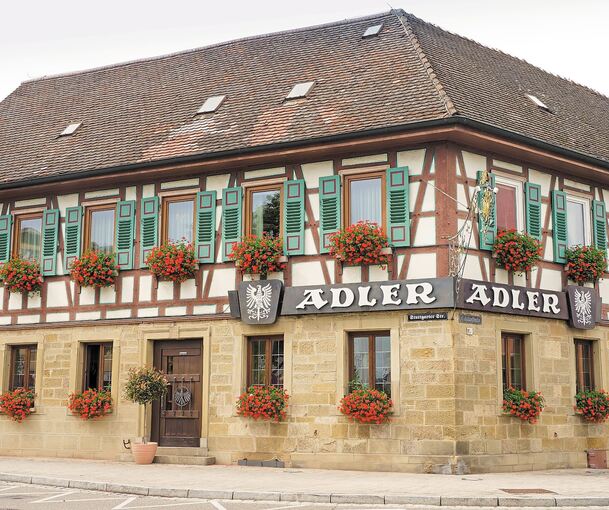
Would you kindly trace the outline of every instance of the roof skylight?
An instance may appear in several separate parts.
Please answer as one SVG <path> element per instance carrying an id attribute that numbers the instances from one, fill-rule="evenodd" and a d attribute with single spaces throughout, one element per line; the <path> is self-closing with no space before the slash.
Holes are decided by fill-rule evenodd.
<path id="1" fill-rule="evenodd" d="M 197 114 L 215 112 L 220 106 L 224 101 L 227 95 L 219 95 L 217 96 L 212 96 L 207 99 L 197 112 Z"/>
<path id="2" fill-rule="evenodd" d="M 380 24 L 368 27 L 365 31 L 362 37 L 364 38 L 371 37 L 375 36 L 379 34 L 382 28 L 383 24 L 382 23 Z"/>
<path id="3" fill-rule="evenodd" d="M 312 81 L 308 82 L 304 82 L 295 84 L 285 99 L 292 99 L 305 97 L 310 91 L 315 82 Z"/>
<path id="4" fill-rule="evenodd" d="M 71 123 L 61 132 L 59 136 L 67 136 L 71 135 L 81 126 L 82 122 L 74 122 L 76 123 Z"/>
<path id="5" fill-rule="evenodd" d="M 524 95 L 532 102 L 537 106 L 545 110 L 550 111 L 550 108 L 537 97 L 528 93 Z"/>

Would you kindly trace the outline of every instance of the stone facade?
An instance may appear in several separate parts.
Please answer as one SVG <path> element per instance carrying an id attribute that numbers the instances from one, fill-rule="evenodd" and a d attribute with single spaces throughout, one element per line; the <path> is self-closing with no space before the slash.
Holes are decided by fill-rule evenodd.
<path id="1" fill-rule="evenodd" d="M 128 368 L 151 362 L 154 340 L 202 339 L 203 400 L 202 443 L 220 463 L 233 463 L 240 459 L 283 459 L 288 466 L 422 472 L 501 471 L 586 466 L 586 448 L 609 447 L 609 425 L 587 425 L 573 410 L 575 387 L 574 338 L 595 339 L 597 387 L 608 387 L 609 332 L 603 326 L 587 331 L 572 330 L 562 321 L 482 313 L 482 325 L 460 324 L 458 311 L 449 311 L 449 320 L 410 323 L 405 312 L 334 314 L 284 318 L 269 326 L 247 326 L 236 320 L 188 321 L 15 330 L 2 335 L 0 346 L 3 389 L 7 386 L 8 347 L 13 344 L 38 343 L 36 412 L 19 425 L 0 415 L 0 454 L 118 459 L 125 458 L 121 440 L 141 436 L 143 414 L 120 396 Z M 391 338 L 391 379 L 395 413 L 390 425 L 359 425 L 350 423 L 336 408 L 347 387 L 347 332 L 389 330 Z M 291 397 L 287 421 L 282 423 L 255 422 L 236 416 L 235 401 L 246 385 L 246 337 L 263 334 L 284 334 L 285 386 Z M 67 394 L 77 389 L 81 377 L 83 344 L 92 341 L 112 341 L 114 349 L 112 393 L 116 404 L 113 414 L 95 422 L 84 422 L 67 412 Z M 526 334 L 527 386 L 543 392 L 547 405 L 538 424 L 530 425 L 501 414 L 501 331 Z"/>

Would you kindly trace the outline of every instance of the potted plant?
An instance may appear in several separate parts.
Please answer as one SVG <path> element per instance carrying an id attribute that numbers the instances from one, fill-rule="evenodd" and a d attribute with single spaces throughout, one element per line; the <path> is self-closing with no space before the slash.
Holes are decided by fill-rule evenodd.
<path id="1" fill-rule="evenodd" d="M 393 405 L 392 401 L 385 392 L 370 388 L 357 382 L 352 382 L 350 385 L 351 391 L 340 400 L 339 411 L 343 414 L 347 416 L 349 420 L 363 424 L 382 424 L 388 422 L 392 413 Z"/>
<path id="2" fill-rule="evenodd" d="M 148 367 L 143 367 L 139 368 L 133 368 L 129 370 L 128 378 L 126 383 L 124 395 L 126 399 L 144 407 L 144 433 L 141 443 L 132 444 L 132 451 L 136 464 L 151 464 L 155 456 L 158 446 L 157 442 L 148 442 L 146 439 L 147 415 L 148 405 L 157 400 L 159 400 L 167 393 L 168 383 L 166 376 L 156 368 Z"/>
<path id="3" fill-rule="evenodd" d="M 87 251 L 73 261 L 70 267 L 70 275 L 72 280 L 80 287 L 92 287 L 96 288 L 109 287 L 114 285 L 118 272 L 115 260 L 115 255 L 92 251 Z"/>
<path id="4" fill-rule="evenodd" d="M 68 400 L 68 407 L 70 411 L 84 420 L 90 420 L 100 418 L 108 414 L 112 411 L 112 398 L 109 390 L 101 389 L 88 389 L 82 392 L 70 394 Z"/>
<path id="5" fill-rule="evenodd" d="M 529 235 L 513 230 L 502 230 L 497 235 L 493 247 L 493 258 L 495 258 L 496 264 L 506 270 L 516 273 L 523 273 L 532 269 L 542 257 L 542 247 L 540 242 Z"/>
<path id="6" fill-rule="evenodd" d="M 32 413 L 34 405 L 35 393 L 30 390 L 22 388 L 17 388 L 17 389 L 6 392 L 0 395 L 0 411 L 8 416 L 13 420 L 20 423 L 28 416 Z"/>
<path id="7" fill-rule="evenodd" d="M 146 259 L 146 263 L 150 272 L 154 274 L 159 280 L 171 281 L 180 283 L 193 278 L 198 268 L 198 262 L 196 258 L 192 244 L 183 242 L 174 243 L 166 242 L 159 246 L 152 249 Z"/>
<path id="8" fill-rule="evenodd" d="M 268 420 L 278 422 L 285 418 L 288 405 L 289 396 L 285 389 L 272 386 L 252 385 L 244 393 L 240 395 L 236 403 L 237 409 L 237 415 L 252 418 L 255 420 Z"/>
<path id="9" fill-rule="evenodd" d="M 42 287 L 42 276 L 40 272 L 39 264 L 35 261 L 26 260 L 18 257 L 12 258 L 0 267 L 0 282 L 10 293 L 39 293 Z"/>
<path id="10" fill-rule="evenodd" d="M 283 247 L 281 239 L 264 233 L 262 236 L 250 235 L 243 237 L 241 241 L 235 244 L 229 256 L 230 259 L 234 261 L 236 266 L 242 274 L 260 274 L 260 279 L 266 279 L 268 273 L 283 271 L 286 266 L 286 261 L 283 255 Z"/>
<path id="11" fill-rule="evenodd" d="M 578 392 L 575 396 L 576 403 L 575 408 L 576 413 L 581 415 L 585 420 L 594 423 L 604 423 L 609 417 L 609 394 L 604 390 L 590 390 Z"/>
<path id="12" fill-rule="evenodd" d="M 601 278 L 607 267 L 607 263 L 605 251 L 594 246 L 578 246 L 567 249 L 565 253 L 566 262 L 565 269 L 568 278 L 580 285 L 589 282 L 594 283 Z"/>
<path id="13" fill-rule="evenodd" d="M 503 402 L 503 411 L 519 418 L 531 424 L 536 424 L 540 414 L 545 406 L 544 398 L 540 392 L 527 391 L 511 387 L 504 389 Z"/>
<path id="14" fill-rule="evenodd" d="M 389 260 L 389 255 L 391 251 L 389 247 L 388 239 L 382 228 L 375 223 L 365 222 L 359 222 L 341 230 L 340 230 L 330 236 L 330 246 L 329 253 L 340 262 L 346 265 L 379 265 L 384 268 L 387 264 Z"/>

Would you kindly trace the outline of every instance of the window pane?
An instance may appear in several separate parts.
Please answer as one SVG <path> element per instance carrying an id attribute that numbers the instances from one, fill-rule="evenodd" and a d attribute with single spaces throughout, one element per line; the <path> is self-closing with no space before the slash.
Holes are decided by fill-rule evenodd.
<path id="1" fill-rule="evenodd" d="M 497 184 L 498 192 L 496 198 L 497 228 L 501 230 L 517 229 L 516 198 L 516 188 L 507 185 Z"/>
<path id="2" fill-rule="evenodd" d="M 362 221 L 374 222 L 382 226 L 382 192 L 381 188 L 382 184 L 382 179 L 378 177 L 369 179 L 355 180 L 351 180 L 349 192 L 350 214 L 350 224 Z"/>
<path id="3" fill-rule="evenodd" d="M 12 380 L 11 389 L 15 389 L 20 388 L 25 386 L 25 374 L 26 352 L 26 348 L 15 348 L 14 355 L 13 377 Z"/>
<path id="4" fill-rule="evenodd" d="M 194 203 L 191 199 L 186 201 L 169 202 L 167 209 L 168 218 L 166 219 L 167 223 L 167 241 L 174 243 L 183 242 L 189 243 L 193 242 L 193 227 Z"/>
<path id="5" fill-rule="evenodd" d="M 380 335 L 375 337 L 375 386 L 377 390 L 384 391 L 389 397 L 391 394 L 391 358 L 390 337 L 387 335 Z"/>
<path id="6" fill-rule="evenodd" d="M 576 369 L 577 391 L 586 391 L 594 389 L 593 362 L 593 345 L 592 341 L 580 341 L 576 341 Z"/>
<path id="7" fill-rule="evenodd" d="M 568 243 L 570 247 L 578 245 L 585 245 L 585 237 L 584 206 L 582 203 L 567 200 Z"/>
<path id="8" fill-rule="evenodd" d="M 18 231 L 19 238 L 18 242 L 19 246 L 18 256 L 24 259 L 33 260 L 40 260 L 41 240 L 42 218 L 38 217 L 39 218 L 33 218 L 23 219 L 19 221 L 19 233 Z"/>
<path id="9" fill-rule="evenodd" d="M 104 389 L 110 389 L 112 381 L 112 346 L 108 345 L 104 347 L 103 370 L 103 383 L 102 385 Z"/>
<path id="10" fill-rule="evenodd" d="M 91 211 L 90 220 L 90 240 L 89 249 L 103 253 L 113 253 L 115 220 L 115 209 L 108 209 L 106 210 L 95 210 Z"/>
<path id="11" fill-rule="evenodd" d="M 364 336 L 362 337 L 353 337 L 353 382 L 359 383 L 365 385 L 369 385 L 370 382 L 369 377 L 369 336 Z"/>
<path id="12" fill-rule="evenodd" d="M 268 190 L 251 192 L 252 210 L 251 234 L 260 236 L 265 232 L 273 236 L 278 236 L 280 231 L 280 190 Z"/>
<path id="13" fill-rule="evenodd" d="M 100 344 L 88 344 L 86 348 L 85 384 L 83 389 L 91 389 L 98 388 L 99 374 L 99 368 Z"/>
<path id="14" fill-rule="evenodd" d="M 37 348 L 33 347 L 28 348 L 29 352 L 29 367 L 28 388 L 33 390 L 35 387 L 36 372 L 36 368 Z"/>
<path id="15" fill-rule="evenodd" d="M 250 361 L 251 365 L 250 385 L 265 385 L 265 369 L 266 363 L 265 348 L 266 340 L 250 340 L 251 344 L 251 353 L 252 357 Z"/>
<path id="16" fill-rule="evenodd" d="M 283 340 L 273 340 L 272 343 L 272 350 L 271 379 L 271 385 L 276 386 L 282 387 L 284 380 L 284 345 Z"/>
<path id="17" fill-rule="evenodd" d="M 524 340 L 522 336 L 518 335 L 502 335 L 502 370 L 503 384 L 505 388 L 511 387 L 518 389 L 524 389 L 524 360 L 523 356 Z"/>

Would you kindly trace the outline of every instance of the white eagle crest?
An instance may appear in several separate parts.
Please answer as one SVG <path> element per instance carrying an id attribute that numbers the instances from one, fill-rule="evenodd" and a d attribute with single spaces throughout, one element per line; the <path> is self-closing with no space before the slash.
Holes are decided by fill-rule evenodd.
<path id="1" fill-rule="evenodd" d="M 249 285 L 246 292 L 247 311 L 249 319 L 258 321 L 269 317 L 271 308 L 272 287 L 270 283 L 267 283 L 264 287 L 260 284 L 253 285 Z"/>
<path id="2" fill-rule="evenodd" d="M 592 297 L 590 292 L 585 290 L 580 291 L 576 289 L 574 294 L 575 308 L 577 317 L 580 323 L 584 325 L 592 324 Z"/>

